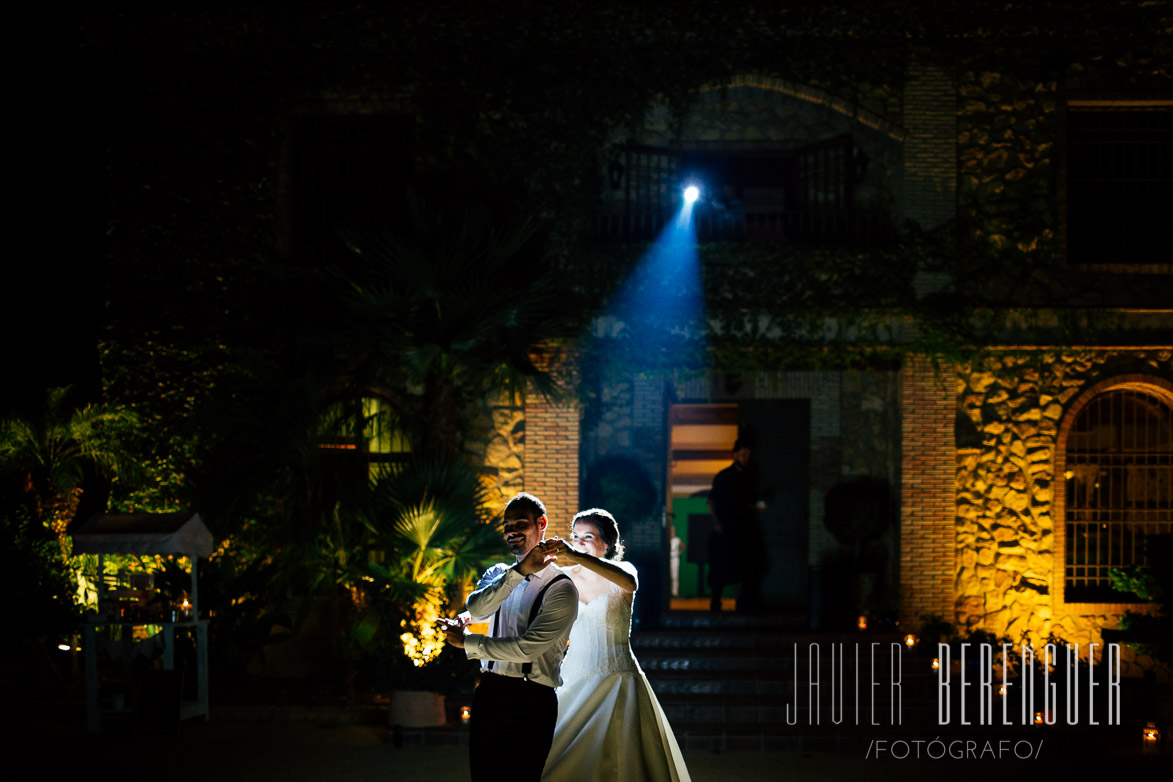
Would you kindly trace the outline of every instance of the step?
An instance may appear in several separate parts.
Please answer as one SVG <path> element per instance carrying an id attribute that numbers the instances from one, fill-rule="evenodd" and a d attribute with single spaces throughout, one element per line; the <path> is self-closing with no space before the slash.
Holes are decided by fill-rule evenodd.
<path id="1" fill-rule="evenodd" d="M 765 678 L 776 678 L 782 674 L 793 679 L 796 661 L 800 684 L 805 682 L 811 669 L 809 658 L 800 656 L 796 659 L 792 654 L 766 654 L 759 650 L 746 650 L 741 652 L 700 650 L 641 650 L 635 652 L 640 665 L 649 676 L 683 674 L 694 672 L 710 675 L 725 671 L 732 673 L 746 671 L 758 673 Z M 848 657 L 840 667 L 837 663 L 833 672 L 827 658 L 821 658 L 814 672 L 822 682 L 829 682 L 834 672 L 835 680 L 854 681 L 857 675 L 861 681 L 869 681 L 872 675 L 870 659 L 862 656 L 857 671 L 853 658 Z M 928 662 L 904 659 L 901 669 L 901 680 L 934 679 L 935 675 Z M 878 681 L 888 682 L 891 658 L 876 656 L 875 675 Z"/>
<path id="2" fill-rule="evenodd" d="M 759 672 L 765 670 L 772 670 L 785 662 L 776 657 L 754 656 L 739 656 L 733 657 L 722 655 L 701 656 L 696 654 L 690 654 L 686 656 L 655 656 L 639 653 L 637 657 L 641 667 L 651 679 L 660 674 L 683 673 L 698 673 L 709 674 L 722 671 L 735 672 Z M 787 669 L 791 667 L 789 663 L 784 663 Z"/>
<path id="3" fill-rule="evenodd" d="M 796 632 L 773 628 L 759 628 L 750 630 L 742 629 L 707 632 L 685 629 L 633 632 L 631 642 L 634 649 L 682 649 L 714 650 L 767 649 L 793 656 L 796 645 L 799 656 L 807 656 L 812 644 L 817 644 L 821 654 L 829 655 L 831 644 L 842 644 L 844 652 L 853 657 L 857 644 L 861 657 L 870 654 L 874 643 L 876 656 L 892 654 L 893 644 L 902 645 L 902 636 L 889 634 L 857 634 Z M 927 650 L 919 649 L 914 653 L 927 655 Z M 904 654 L 913 653 L 902 646 Z"/>
<path id="4" fill-rule="evenodd" d="M 807 613 L 798 611 L 773 613 L 762 616 L 750 616 L 727 612 L 715 613 L 707 611 L 670 611 L 660 617 L 659 629 L 688 628 L 723 628 L 736 629 L 747 628 L 751 629 L 767 627 L 801 632 L 809 629 L 809 619 Z"/>
<path id="5" fill-rule="evenodd" d="M 818 712 L 812 712 L 808 704 L 800 700 L 798 709 L 788 708 L 788 702 L 776 700 L 745 704 L 726 703 L 721 701 L 681 700 L 666 698 L 660 704 L 674 729 L 691 729 L 693 725 L 713 723 L 725 725 L 731 729 L 749 726 L 788 726 L 787 717 L 801 727 L 815 726 L 834 727 L 830 703 L 821 703 Z M 841 725 L 861 725 L 872 729 L 872 704 L 868 701 L 861 702 L 857 714 L 854 702 L 845 701 L 841 710 L 837 708 L 833 716 L 839 716 Z M 898 721 L 906 723 L 912 721 L 921 722 L 936 715 L 936 703 L 923 701 L 912 702 L 903 700 Z M 891 723 L 889 702 L 876 700 L 875 718 L 882 726 Z"/>

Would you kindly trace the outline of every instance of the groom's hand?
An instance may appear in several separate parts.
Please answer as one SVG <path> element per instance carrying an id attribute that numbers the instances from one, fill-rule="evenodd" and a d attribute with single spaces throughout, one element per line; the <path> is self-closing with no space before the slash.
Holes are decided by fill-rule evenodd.
<path id="1" fill-rule="evenodd" d="M 540 541 L 517 563 L 516 568 L 517 572 L 524 576 L 528 576 L 538 572 L 545 568 L 552 560 L 552 558 L 547 550 L 547 541 Z"/>
<path id="2" fill-rule="evenodd" d="M 464 640 L 467 633 L 464 622 L 460 619 L 452 619 L 442 618 L 437 620 L 437 624 L 445 633 L 447 643 L 457 648 L 464 648 Z"/>

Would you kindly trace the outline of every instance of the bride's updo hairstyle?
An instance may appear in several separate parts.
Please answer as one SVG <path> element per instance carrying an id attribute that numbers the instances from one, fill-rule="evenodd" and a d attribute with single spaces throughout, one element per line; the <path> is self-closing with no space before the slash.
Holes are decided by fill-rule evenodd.
<path id="1" fill-rule="evenodd" d="M 594 508 L 578 512 L 572 520 L 571 527 L 572 531 L 576 522 L 585 521 L 595 524 L 606 546 L 605 559 L 616 561 L 621 561 L 624 553 L 624 547 L 619 538 L 618 524 L 614 517 L 606 510 L 599 508 Z"/>

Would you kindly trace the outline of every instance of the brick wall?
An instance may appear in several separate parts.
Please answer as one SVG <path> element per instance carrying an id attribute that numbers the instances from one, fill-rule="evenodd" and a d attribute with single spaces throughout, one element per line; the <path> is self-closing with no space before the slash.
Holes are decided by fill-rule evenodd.
<path id="1" fill-rule="evenodd" d="M 531 393 L 525 401 L 524 490 L 537 496 L 545 502 L 553 534 L 564 534 L 571 518 L 579 509 L 579 462 L 578 458 L 579 426 L 579 410 L 570 403 L 553 403 Z"/>
<path id="2" fill-rule="evenodd" d="M 901 613 L 903 621 L 914 621 L 932 614 L 949 619 L 953 611 L 956 550 L 955 437 L 956 399 L 954 369 L 943 365 L 939 376 L 930 360 L 915 355 L 908 359 L 901 373 L 901 398 L 902 416 L 900 581 L 903 598 Z"/>
<path id="3" fill-rule="evenodd" d="M 908 130 L 904 145 L 904 217 L 920 224 L 922 228 L 932 229 L 954 218 L 956 209 L 957 147 L 957 107 L 956 88 L 951 77 L 941 70 L 914 64 L 909 68 L 909 79 L 904 92 L 904 125 Z"/>
<path id="4" fill-rule="evenodd" d="M 579 476 L 580 411 L 572 398 L 553 402 L 531 391 L 526 396 L 524 404 L 525 431 L 523 480 L 524 490 L 537 496 L 545 503 L 553 535 L 568 535 L 570 521 L 579 508 Z M 552 374 L 565 389 L 575 388 L 575 355 L 559 345 L 543 345 L 533 356 L 537 367 Z"/>

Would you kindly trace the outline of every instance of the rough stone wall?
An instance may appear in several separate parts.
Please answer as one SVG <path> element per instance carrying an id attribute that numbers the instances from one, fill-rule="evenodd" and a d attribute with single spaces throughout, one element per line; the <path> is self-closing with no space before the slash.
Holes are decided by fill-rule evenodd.
<path id="1" fill-rule="evenodd" d="M 841 398 L 842 478 L 870 476 L 886 479 L 893 488 L 898 485 L 899 418 L 898 413 L 898 373 L 894 371 L 876 370 L 871 371 L 850 370 L 842 372 L 841 385 Z"/>
<path id="2" fill-rule="evenodd" d="M 523 489 L 525 426 L 523 410 L 520 406 L 500 402 L 495 404 L 487 404 L 471 427 L 465 438 L 465 450 L 472 462 L 479 465 L 482 483 L 488 492 L 488 503 L 495 513 L 503 512 L 507 500 Z"/>
<path id="3" fill-rule="evenodd" d="M 656 378 L 636 377 L 632 383 L 632 443 L 631 454 L 641 465 L 654 486 L 659 500 L 648 517 L 637 522 L 633 527 L 630 543 L 633 553 L 646 552 L 661 556 L 666 542 L 663 512 L 666 494 L 665 484 L 667 451 L 666 410 L 664 381 Z"/>
<path id="4" fill-rule="evenodd" d="M 1063 492 L 1063 478 L 1055 474 L 1059 434 L 1074 399 L 1097 383 L 1119 375 L 1122 368 L 1152 372 L 1156 378 L 1173 373 L 1170 350 L 1101 350 L 1052 352 L 1030 351 L 997 355 L 959 369 L 957 380 L 958 403 L 964 418 L 976 428 L 981 443 L 956 450 L 956 543 L 955 596 L 951 618 L 960 629 L 986 631 L 1018 641 L 1025 638 L 1037 646 L 1052 634 L 1070 643 L 1100 642 L 1102 627 L 1116 627 L 1122 606 L 1062 603 L 1063 556 L 1056 514 L 1056 492 Z"/>
<path id="5" fill-rule="evenodd" d="M 885 584 L 895 584 L 898 575 L 897 526 L 896 514 L 899 508 L 900 456 L 899 373 L 895 371 L 875 370 L 868 371 L 848 370 L 841 373 L 840 414 L 840 441 L 841 445 L 840 474 L 843 479 L 866 477 L 884 480 L 889 486 L 893 525 L 883 537 L 889 556 Z M 812 557 L 814 557 L 816 540 L 823 542 L 823 551 L 830 547 L 824 542 L 829 535 L 822 523 L 822 501 L 817 516 L 812 507 Z M 815 527 L 824 527 L 817 539 L 814 531 Z"/>
<path id="6" fill-rule="evenodd" d="M 465 434 L 465 454 L 479 469 L 483 486 L 487 489 L 489 506 L 496 513 L 503 512 L 506 503 L 519 491 L 527 491 L 541 498 L 547 506 L 553 533 L 559 534 L 559 524 L 566 526 L 578 507 L 579 471 L 578 455 L 580 409 L 571 401 L 553 402 L 530 392 L 520 404 L 505 398 L 487 401 Z"/>
<path id="7" fill-rule="evenodd" d="M 986 239 L 999 248 L 1013 244 L 1030 250 L 1055 236 L 1052 203 L 1056 135 L 1057 81 L 1037 82 L 988 71 L 963 71 L 959 76 L 959 99 L 957 126 L 958 186 L 962 214 L 974 237 Z"/>
<path id="8" fill-rule="evenodd" d="M 664 481 L 667 448 L 663 380 L 626 376 L 603 384 L 597 404 L 598 419 L 590 431 L 584 433 L 582 453 L 583 478 L 594 462 L 609 456 L 623 456 L 637 460 L 656 489 L 657 497 L 666 497 Z M 626 548 L 631 554 L 650 553 L 658 555 L 664 545 L 661 532 L 663 502 L 661 501 L 646 519 L 622 520 L 621 532 Z"/>
<path id="9" fill-rule="evenodd" d="M 590 461 L 604 456 L 627 453 L 633 443 L 633 406 L 632 397 L 633 381 L 631 377 L 617 378 L 603 384 L 597 401 L 598 419 L 596 424 L 588 435 L 590 439 Z M 584 467 L 590 466 L 584 463 Z"/>

